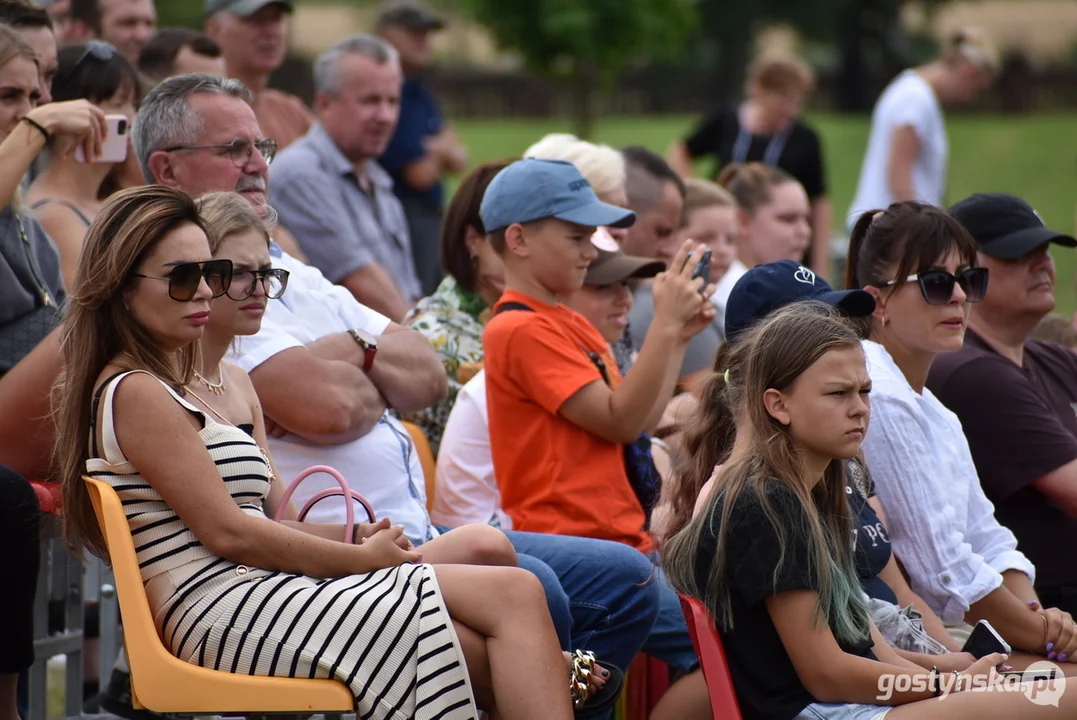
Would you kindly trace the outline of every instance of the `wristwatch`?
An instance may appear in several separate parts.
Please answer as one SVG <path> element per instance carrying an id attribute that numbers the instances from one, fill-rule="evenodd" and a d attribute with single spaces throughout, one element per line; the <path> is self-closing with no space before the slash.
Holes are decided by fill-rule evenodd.
<path id="1" fill-rule="evenodd" d="M 349 333 L 364 352 L 364 359 L 362 369 L 365 372 L 369 372 L 374 363 L 378 348 L 378 342 L 376 337 L 366 331 L 357 329 L 349 329 Z"/>

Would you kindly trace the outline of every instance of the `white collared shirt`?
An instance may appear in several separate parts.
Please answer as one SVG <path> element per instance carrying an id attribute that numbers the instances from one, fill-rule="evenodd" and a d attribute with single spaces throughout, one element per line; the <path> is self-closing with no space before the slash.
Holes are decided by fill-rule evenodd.
<path id="1" fill-rule="evenodd" d="M 269 438 L 270 451 L 284 482 L 289 483 L 302 471 L 313 465 L 328 465 L 340 472 L 353 490 L 358 491 L 371 503 L 379 517 L 388 516 L 394 524 L 402 524 L 409 538 L 422 541 L 431 538 L 431 525 L 426 510 L 425 486 L 421 464 L 407 431 L 396 419 L 386 412 L 374 427 L 361 438 L 336 445 L 315 445 L 293 434 L 280 438 Z M 389 319 L 357 302 L 348 290 L 332 284 L 317 270 L 274 248 L 273 266 L 289 270 L 289 284 L 282 298 L 269 301 L 258 335 L 238 338 L 231 360 L 248 372 L 278 353 L 290 348 L 305 346 L 326 335 L 357 329 L 379 336 L 389 325 Z M 340 497 L 318 501 L 306 519 L 316 523 L 340 523 L 344 521 L 344 505 Z M 297 509 L 319 491 L 339 487 L 334 479 L 326 475 L 314 475 L 302 483 L 293 496 Z"/>
<path id="2" fill-rule="evenodd" d="M 908 573 L 911 587 L 946 624 L 962 622 L 971 605 L 1002 585 L 1001 571 L 1018 570 L 1035 580 L 1035 568 L 1019 550 L 1013 533 L 995 520 L 993 504 L 984 495 L 960 421 L 927 389 L 917 395 L 883 345 L 864 340 L 863 345 L 872 382 L 870 426 L 863 447 L 877 492 L 887 517 L 893 549 Z"/>

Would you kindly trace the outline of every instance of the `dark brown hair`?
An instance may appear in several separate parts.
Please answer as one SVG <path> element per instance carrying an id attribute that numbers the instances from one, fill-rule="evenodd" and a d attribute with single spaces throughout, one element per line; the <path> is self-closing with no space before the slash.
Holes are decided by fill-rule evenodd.
<path id="1" fill-rule="evenodd" d="M 467 228 L 471 228 L 481 235 L 487 235 L 480 213 L 481 202 L 487 187 L 496 175 L 513 161 L 486 162 L 473 170 L 461 181 L 446 210 L 440 238 L 440 261 L 443 269 L 454 278 L 459 286 L 469 292 L 475 292 L 477 288 L 475 269 L 466 244 Z M 504 235 L 502 231 L 502 249 Z"/>
<path id="2" fill-rule="evenodd" d="M 891 292 L 900 287 L 908 277 L 933 267 L 950 252 L 955 251 L 970 265 L 975 265 L 977 253 L 976 242 L 963 226 L 943 210 L 927 204 L 909 201 L 891 204 L 885 211 L 875 210 L 862 214 L 854 226 L 849 243 L 844 282 L 846 289 L 858 289 L 898 280 L 891 288 Z"/>
<path id="3" fill-rule="evenodd" d="M 222 52 L 220 46 L 208 36 L 192 29 L 180 27 L 170 27 L 159 30 L 140 51 L 138 62 L 138 70 L 155 81 L 160 81 L 175 74 L 175 61 L 182 48 L 189 47 L 196 54 L 211 58 L 219 58 Z"/>
<path id="4" fill-rule="evenodd" d="M 678 456 L 673 477 L 662 485 L 660 505 L 669 507 L 670 514 L 656 538 L 659 547 L 691 521 L 696 503 L 703 486 L 717 465 L 723 464 L 728 458 L 736 438 L 735 409 L 740 401 L 741 382 L 743 378 L 741 362 L 745 353 L 736 351 L 737 344 L 727 341 L 719 347 L 713 363 L 713 370 L 701 385 L 698 408 L 685 423 L 682 435 L 683 450 Z"/>
<path id="5" fill-rule="evenodd" d="M 796 181 L 792 176 L 782 169 L 755 162 L 742 164 L 736 163 L 727 165 L 718 176 L 717 182 L 731 193 L 737 201 L 738 207 L 749 213 L 754 213 L 756 209 L 770 202 L 772 198 L 772 188 Z"/>
<path id="6" fill-rule="evenodd" d="M 0 0 L 0 23 L 16 29 L 44 28 L 53 29 L 52 19 L 45 9 L 37 7 L 25 0 Z"/>

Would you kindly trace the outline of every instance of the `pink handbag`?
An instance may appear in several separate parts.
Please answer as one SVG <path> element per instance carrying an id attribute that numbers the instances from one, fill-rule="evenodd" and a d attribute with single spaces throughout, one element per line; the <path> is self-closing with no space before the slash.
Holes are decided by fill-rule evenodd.
<path id="1" fill-rule="evenodd" d="M 348 499 L 346 506 L 345 543 L 352 543 L 354 528 L 354 511 L 351 500 L 358 501 L 366 511 L 370 523 L 375 523 L 376 519 L 374 511 L 370 503 L 358 492 L 351 490 L 343 476 L 331 466 L 317 465 L 308 468 L 300 473 L 288 486 L 274 514 L 273 520 L 279 522 L 294 492 L 303 480 L 311 475 L 319 473 L 325 473 L 331 476 L 336 480 L 340 487 L 320 491 L 308 500 L 300 510 L 298 516 L 298 521 L 302 522 L 314 504 L 324 498 L 332 496 L 341 496 Z"/>

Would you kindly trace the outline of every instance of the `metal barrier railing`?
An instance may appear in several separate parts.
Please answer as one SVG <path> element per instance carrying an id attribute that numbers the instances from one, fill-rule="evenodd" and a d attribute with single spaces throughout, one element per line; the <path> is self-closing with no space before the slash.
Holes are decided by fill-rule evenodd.
<path id="1" fill-rule="evenodd" d="M 85 558 L 68 553 L 62 537 L 61 520 L 55 516 L 43 515 L 40 526 L 40 568 L 35 595 L 33 626 L 35 660 L 28 672 L 28 720 L 48 720 L 48 661 L 55 656 L 65 656 L 64 685 L 64 716 L 71 717 L 82 715 L 83 701 L 83 667 L 85 638 L 84 615 L 84 602 L 99 603 L 99 652 L 101 683 L 103 688 L 114 664 L 122 637 L 119 621 L 118 604 L 110 568 L 96 558 L 87 554 Z M 50 629 L 50 606 L 62 606 L 62 627 Z"/>

